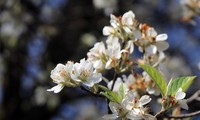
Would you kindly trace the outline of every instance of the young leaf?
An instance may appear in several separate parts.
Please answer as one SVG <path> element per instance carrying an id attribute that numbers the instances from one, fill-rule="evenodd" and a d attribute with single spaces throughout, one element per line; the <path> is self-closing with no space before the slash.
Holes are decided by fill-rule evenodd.
<path id="1" fill-rule="evenodd" d="M 165 96 L 167 88 L 167 86 L 165 80 L 161 74 L 154 68 L 151 66 L 144 64 L 140 64 L 140 67 L 149 74 L 149 75 L 159 88 L 161 92 L 162 96 Z"/>
<path id="2" fill-rule="evenodd" d="M 111 91 L 107 88 L 105 86 L 99 85 L 100 88 L 106 92 L 100 92 L 100 94 L 101 94 L 108 98 L 110 101 L 115 102 L 121 102 L 122 99 L 118 96 L 118 94 L 112 91 Z"/>
<path id="3" fill-rule="evenodd" d="M 104 86 L 100 85 L 99 86 L 102 90 L 106 92 L 110 92 L 110 90 Z"/>
<path id="4" fill-rule="evenodd" d="M 116 100 L 106 92 L 100 92 L 100 94 L 104 96 L 108 99 L 113 102 L 117 101 Z"/>
<path id="5" fill-rule="evenodd" d="M 175 95 L 179 88 L 182 88 L 182 91 L 185 92 L 191 84 L 194 79 L 196 76 L 188 76 L 186 77 L 180 77 L 170 81 L 167 89 L 167 95 L 173 95 L 171 96 Z"/>
<path id="6" fill-rule="evenodd" d="M 121 100 L 125 97 L 125 92 L 123 83 L 122 83 L 119 88 L 119 93 L 118 93 Z"/>

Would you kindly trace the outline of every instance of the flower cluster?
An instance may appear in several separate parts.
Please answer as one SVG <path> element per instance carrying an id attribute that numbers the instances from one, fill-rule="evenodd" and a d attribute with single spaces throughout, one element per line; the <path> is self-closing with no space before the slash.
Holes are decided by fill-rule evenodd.
<path id="1" fill-rule="evenodd" d="M 106 40 L 106 45 L 102 42 L 100 42 L 96 43 L 92 49 L 90 49 L 90 50 L 87 55 L 88 55 L 88 60 L 92 62 L 95 69 L 100 72 L 101 71 L 103 71 L 105 69 L 109 69 L 114 68 L 119 69 L 120 58 L 122 57 L 122 52 L 126 50 L 125 49 L 121 50 L 121 45 L 118 38 L 116 37 L 111 37 Z M 128 49 L 133 49 L 133 45 L 126 44 L 127 48 Z M 130 51 L 132 52 L 134 50 Z"/>
<path id="2" fill-rule="evenodd" d="M 82 84 L 87 85 L 85 86 L 91 87 L 95 84 L 101 82 L 102 78 L 101 74 L 96 72 L 93 67 L 92 63 L 89 61 L 84 60 L 86 59 L 82 59 L 81 58 L 80 63 L 74 63 L 70 61 L 65 65 L 61 64 L 58 64 L 55 69 L 51 71 L 51 78 L 52 78 L 54 83 L 58 84 L 58 85 L 53 87 L 53 88 L 47 90 L 50 91 L 54 91 L 54 93 L 56 93 L 60 92 L 63 88 L 64 86 L 71 87 L 76 87 L 81 85 Z"/>
<path id="3" fill-rule="evenodd" d="M 121 17 L 117 17 L 113 15 L 110 16 L 110 22 L 111 26 L 105 26 L 103 29 L 103 33 L 105 36 L 114 37 L 118 37 L 122 42 L 126 41 L 128 42 L 133 41 L 138 47 L 140 52 L 144 53 L 143 60 L 148 64 L 152 65 L 156 65 L 160 63 L 164 58 L 165 56 L 163 52 L 165 50 L 169 47 L 168 43 L 164 41 L 168 38 L 167 34 L 158 34 L 154 28 L 149 26 L 150 25 L 139 23 L 135 18 L 134 12 L 130 11 L 126 13 Z M 128 52 L 133 52 L 132 49 Z"/>
<path id="4" fill-rule="evenodd" d="M 162 103 L 164 108 L 167 109 L 168 109 L 177 105 L 180 105 L 181 108 L 188 110 L 187 100 L 185 99 L 184 99 L 186 95 L 187 94 L 183 92 L 181 87 L 180 89 L 179 87 L 179 89 L 174 96 L 167 96 L 167 97 L 162 99 Z"/>
<path id="5" fill-rule="evenodd" d="M 151 101 L 151 98 L 147 95 L 145 95 L 140 98 L 139 99 L 137 93 L 130 91 L 126 96 L 120 103 L 110 102 L 109 105 L 110 108 L 113 113 L 113 114 L 106 115 L 105 114 L 104 119 L 118 119 L 118 118 L 134 120 L 137 119 L 144 119 L 149 120 L 151 117 L 151 120 L 156 119 L 153 116 L 147 113 L 149 111 L 147 111 L 148 109 L 143 106 L 147 104 Z"/>
<path id="6" fill-rule="evenodd" d="M 70 87 L 77 87 L 83 85 L 88 87 L 87 92 L 93 92 L 92 94 L 103 96 L 109 100 L 109 107 L 112 113 L 104 116 L 104 119 L 123 119 L 138 120 L 142 119 L 149 120 L 157 120 L 157 115 L 153 116 L 149 114 L 147 105 L 151 100 L 150 95 L 155 95 L 157 98 L 161 92 L 162 100 L 161 104 L 162 108 L 161 113 L 179 105 L 184 109 L 188 109 L 187 103 L 185 99 L 186 94 L 184 93 L 192 82 L 195 77 L 194 76 L 184 77 L 173 79 L 167 84 L 163 76 L 156 70 L 165 57 L 164 52 L 169 46 L 166 40 L 168 38 L 167 34 L 158 34 L 154 28 L 146 24 L 140 23 L 135 19 L 135 14 L 131 11 L 127 11 L 124 15 L 117 17 L 111 14 L 110 17 L 110 26 L 105 26 L 103 29 L 103 35 L 108 37 L 105 41 L 95 43 L 93 48 L 91 48 L 87 54 L 87 59 L 84 58 L 75 63 L 68 61 L 66 65 L 58 64 L 55 69 L 51 73 L 51 77 L 56 86 L 48 90 L 58 94 L 65 86 Z M 131 56 L 134 50 L 134 46 L 143 54 L 142 58 L 137 58 L 139 60 L 133 61 Z M 113 70 L 115 74 L 112 80 L 109 80 L 101 75 L 107 70 Z M 133 71 L 140 66 L 145 71 L 141 72 Z M 107 85 L 106 87 L 99 84 L 102 80 L 102 78 Z"/>
<path id="7" fill-rule="evenodd" d="M 153 81 L 149 76 L 149 75 L 144 72 L 143 74 L 129 74 L 128 76 L 124 75 L 122 75 L 122 78 L 120 77 L 117 78 L 114 85 L 113 90 L 114 91 L 118 91 L 121 84 L 123 84 L 126 91 L 130 91 L 134 90 L 135 91 L 139 91 L 145 94 L 148 93 L 148 94 L 152 94 L 157 96 L 160 95 L 159 89 L 158 88 Z M 108 88 L 111 89 L 113 82 L 113 80 L 108 83 Z"/>

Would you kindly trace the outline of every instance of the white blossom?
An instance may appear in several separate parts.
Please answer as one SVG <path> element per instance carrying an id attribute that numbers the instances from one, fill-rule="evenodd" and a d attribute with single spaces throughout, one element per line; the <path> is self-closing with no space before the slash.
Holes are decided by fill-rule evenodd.
<path id="1" fill-rule="evenodd" d="M 119 24 L 119 19 L 115 16 L 111 14 L 110 17 L 110 22 L 111 26 L 115 29 L 119 29 L 120 23 Z"/>
<path id="2" fill-rule="evenodd" d="M 149 54 L 147 56 L 151 55 L 155 55 L 157 52 L 161 52 L 165 50 L 169 47 L 169 45 L 166 41 L 168 37 L 167 34 L 158 34 L 154 28 L 149 26 L 145 24 L 140 24 L 139 28 L 141 31 L 141 37 L 138 42 L 139 46 L 139 51 L 141 52 L 145 52 L 145 54 Z"/>
<path id="3" fill-rule="evenodd" d="M 102 78 L 101 74 L 96 72 L 94 69 L 93 65 L 90 61 L 86 61 L 84 58 L 80 60 L 80 63 L 75 63 L 73 67 L 73 70 L 71 76 L 74 81 L 81 82 L 85 85 L 91 87 L 95 84 L 101 82 Z"/>
<path id="4" fill-rule="evenodd" d="M 136 92 L 130 91 L 122 101 L 121 103 L 110 102 L 109 105 L 110 108 L 113 114 L 109 115 L 106 115 L 102 118 L 107 119 L 116 119 L 118 118 L 127 119 L 127 118 L 131 120 L 139 120 L 144 119 L 148 120 L 150 117 L 153 120 L 157 119 L 151 115 L 146 113 L 146 108 L 145 110 L 144 105 L 148 104 L 151 100 L 151 98 L 147 95 L 142 96 L 139 100 Z"/>
<path id="5" fill-rule="evenodd" d="M 70 75 L 72 70 L 73 64 L 73 63 L 69 61 L 66 65 L 60 64 L 57 65 L 51 72 L 51 76 L 50 76 L 53 80 L 54 83 L 58 84 L 58 85 L 52 88 L 47 90 L 48 91 L 54 91 L 54 93 L 57 93 L 61 91 L 64 87 L 64 86 L 73 87 L 77 86 L 79 83 L 80 82 L 76 82 L 72 80 Z"/>
<path id="6" fill-rule="evenodd" d="M 138 120 L 142 119 L 146 119 L 146 120 L 151 116 L 151 118 L 155 118 L 154 117 L 149 114 L 145 113 L 146 112 L 144 107 L 143 106 L 147 104 L 151 101 L 151 98 L 147 95 L 142 96 L 138 101 L 137 97 L 133 96 L 136 95 L 132 93 L 132 94 L 127 95 L 127 96 L 122 102 L 122 103 L 129 112 L 128 111 L 127 118 L 128 118 L 132 120 L 138 119 Z M 148 118 L 147 117 L 148 115 Z"/>
<path id="7" fill-rule="evenodd" d="M 105 67 L 106 69 L 110 69 L 116 67 L 118 65 L 119 61 L 119 60 L 121 57 L 121 46 L 119 42 L 118 38 L 114 37 L 109 37 L 106 42 L 107 44 L 107 46 L 106 53 L 108 57 L 108 61 L 106 63 Z"/>
<path id="8" fill-rule="evenodd" d="M 124 49 L 121 50 L 121 55 L 123 59 L 128 59 L 133 52 L 134 48 L 134 44 L 133 41 L 129 40 L 131 41 L 127 41 L 127 42 Z"/>
<path id="9" fill-rule="evenodd" d="M 110 26 L 105 26 L 103 29 L 103 35 L 108 36 L 114 34 L 115 32 L 114 28 Z"/>
<path id="10" fill-rule="evenodd" d="M 50 89 L 47 89 L 47 91 L 53 91 L 55 93 L 59 93 L 64 87 L 64 85 L 63 84 L 59 84 L 55 86 Z"/>
<path id="11" fill-rule="evenodd" d="M 106 58 L 106 50 L 105 46 L 103 42 L 97 42 L 99 43 L 95 43 L 94 47 L 90 49 L 88 53 L 87 52 L 88 60 L 91 61 L 93 63 L 93 67 L 98 71 L 100 71 L 104 70 L 105 66 Z"/>
<path id="12" fill-rule="evenodd" d="M 130 26 L 134 24 L 135 16 L 135 14 L 131 11 L 129 11 L 125 13 L 124 14 L 122 17 L 122 24 L 125 25 Z"/>
<path id="13" fill-rule="evenodd" d="M 186 93 L 182 92 L 182 88 L 178 88 L 180 89 L 176 92 L 175 97 L 176 100 L 181 107 L 182 108 L 188 110 L 187 100 L 185 99 L 184 99 L 186 95 Z"/>
<path id="14" fill-rule="evenodd" d="M 104 115 L 103 118 L 107 120 L 115 120 L 120 117 L 124 114 L 126 114 L 126 111 L 122 108 L 121 104 L 113 102 L 110 102 L 109 105 L 109 107 L 111 111 L 113 114 Z"/>
<path id="15" fill-rule="evenodd" d="M 162 51 L 166 50 L 169 46 L 167 42 L 164 41 L 166 41 L 168 37 L 167 34 L 160 34 L 158 35 L 154 28 L 149 28 L 147 31 L 147 39 L 150 39 L 150 41 L 154 41 L 153 39 L 155 39 L 155 42 L 154 43 L 147 47 L 145 52 L 150 51 L 154 51 L 151 53 L 155 54 L 157 50 L 158 51 Z"/>

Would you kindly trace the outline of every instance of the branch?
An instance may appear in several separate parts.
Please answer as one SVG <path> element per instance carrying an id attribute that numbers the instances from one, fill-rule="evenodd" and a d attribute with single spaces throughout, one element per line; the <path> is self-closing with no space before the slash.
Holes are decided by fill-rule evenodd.
<path id="1" fill-rule="evenodd" d="M 186 118 L 198 115 L 199 113 L 200 115 L 200 110 L 198 111 L 186 114 L 176 116 L 170 115 L 165 115 L 164 117 L 168 118 L 172 118 L 179 119 Z M 188 104 L 193 102 L 195 100 L 200 101 L 200 90 L 199 90 L 195 92 L 191 97 L 187 99 L 187 102 Z"/>
<path id="2" fill-rule="evenodd" d="M 117 75 L 117 73 L 115 72 L 113 77 L 113 81 L 111 89 L 112 92 L 113 89 L 116 81 Z"/>
<path id="3" fill-rule="evenodd" d="M 154 117 L 158 119 L 159 119 L 163 118 L 164 114 L 166 111 L 166 110 L 161 109 L 161 111 L 157 113 Z"/>
<path id="4" fill-rule="evenodd" d="M 115 71 L 113 78 L 113 82 L 111 88 L 111 92 L 113 90 L 116 80 L 117 74 Z M 107 101 L 108 114 L 111 114 L 112 112 L 109 106 L 109 102 L 110 102 L 108 98 Z"/>
<path id="5" fill-rule="evenodd" d="M 200 101 L 200 90 L 199 90 L 195 92 L 191 97 L 187 99 L 187 103 L 190 103 L 194 101 L 195 100 Z"/>
<path id="6" fill-rule="evenodd" d="M 87 92 L 96 97 L 105 97 L 99 94 L 96 94 L 89 90 L 83 86 L 80 86 L 81 89 Z"/>
<path id="7" fill-rule="evenodd" d="M 200 114 L 200 111 L 195 111 L 197 112 L 194 112 L 186 114 L 174 116 L 172 115 L 166 115 L 163 117 L 170 118 L 180 119 L 185 118 L 192 117 L 197 115 Z"/>
<path id="8" fill-rule="evenodd" d="M 194 116 L 200 114 L 200 111 L 198 111 L 186 114 L 175 116 L 171 115 L 167 115 L 166 116 L 165 111 L 162 110 L 155 115 L 155 116 L 157 119 L 162 118 L 176 118 L 174 119 L 186 118 Z M 199 90 L 195 92 L 192 96 L 187 99 L 187 102 L 188 104 L 191 103 L 195 100 L 200 101 L 200 90 Z"/>

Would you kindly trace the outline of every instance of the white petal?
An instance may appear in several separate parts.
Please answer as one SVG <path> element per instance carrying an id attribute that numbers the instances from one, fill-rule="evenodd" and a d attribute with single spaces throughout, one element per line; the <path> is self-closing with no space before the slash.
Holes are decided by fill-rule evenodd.
<path id="1" fill-rule="evenodd" d="M 107 46 L 108 48 L 112 47 L 116 47 L 120 46 L 119 42 L 119 38 L 111 36 L 109 36 L 106 41 Z"/>
<path id="2" fill-rule="evenodd" d="M 159 51 L 163 51 L 169 48 L 169 44 L 167 42 L 163 41 L 164 42 L 157 42 L 153 45 L 157 46 L 157 48 Z"/>
<path id="3" fill-rule="evenodd" d="M 98 60 L 93 63 L 94 68 L 102 70 L 104 69 L 104 65 L 102 61 L 100 60 Z"/>
<path id="4" fill-rule="evenodd" d="M 64 87 L 62 84 L 58 84 L 58 85 L 51 88 L 52 89 L 47 89 L 47 91 L 53 91 L 55 93 L 59 93 Z"/>
<path id="5" fill-rule="evenodd" d="M 165 56 L 164 52 L 159 52 L 159 56 L 158 60 L 159 62 L 163 60 L 165 57 Z"/>
<path id="6" fill-rule="evenodd" d="M 60 72 L 62 71 L 63 72 L 67 72 L 65 71 L 66 67 L 65 65 L 58 63 L 60 64 L 56 64 L 58 65 L 51 71 L 51 75 L 50 76 L 54 81 L 55 83 L 59 83 L 64 81 L 64 76 L 61 76 Z"/>
<path id="7" fill-rule="evenodd" d="M 176 93 L 175 96 L 176 101 L 177 100 L 181 100 L 185 98 L 186 94 L 187 93 L 182 92 L 182 91 L 181 87 Z"/>
<path id="8" fill-rule="evenodd" d="M 87 81 L 82 84 L 84 84 L 89 87 L 92 87 L 93 85 L 102 81 L 102 77 L 100 73 L 93 73 L 88 79 Z"/>
<path id="9" fill-rule="evenodd" d="M 154 89 L 150 87 L 149 87 L 145 90 L 150 94 L 154 94 L 155 93 L 155 89 Z"/>
<path id="10" fill-rule="evenodd" d="M 130 53 L 132 53 L 134 49 L 134 45 L 132 41 L 128 41 L 125 47 L 125 49 L 128 49 Z"/>
<path id="11" fill-rule="evenodd" d="M 143 53 L 143 48 L 142 47 L 138 47 L 138 50 Z"/>
<path id="12" fill-rule="evenodd" d="M 115 16 L 111 14 L 110 17 L 110 23 L 112 27 L 117 28 L 118 28 L 119 24 L 118 22 L 118 18 Z"/>
<path id="13" fill-rule="evenodd" d="M 103 29 L 103 35 L 107 36 L 113 33 L 114 33 L 114 29 L 113 28 L 109 26 L 105 26 Z"/>
<path id="14" fill-rule="evenodd" d="M 70 73 L 73 67 L 74 63 L 70 61 L 68 61 L 66 65 L 65 70 L 69 73 Z"/>
<path id="15" fill-rule="evenodd" d="M 122 102 L 124 103 L 123 107 L 127 109 L 125 110 L 132 110 L 133 107 L 132 104 L 131 104 L 126 103 L 125 105 L 125 101 Z"/>
<path id="16" fill-rule="evenodd" d="M 157 33 L 154 28 L 149 28 L 147 32 L 147 36 L 152 37 L 156 37 L 157 35 Z"/>
<path id="17" fill-rule="evenodd" d="M 140 103 L 142 106 L 150 102 L 151 100 L 150 96 L 146 95 L 145 95 L 141 97 L 139 101 L 140 101 Z"/>
<path id="18" fill-rule="evenodd" d="M 185 99 L 181 100 L 179 100 L 178 103 L 180 104 L 181 108 L 188 110 L 187 100 Z"/>
<path id="19" fill-rule="evenodd" d="M 122 24 L 128 25 L 132 25 L 133 23 L 134 18 L 135 20 L 135 14 L 131 11 L 129 11 L 125 13 L 122 17 Z"/>
<path id="20" fill-rule="evenodd" d="M 123 79 L 127 85 L 128 87 L 130 84 L 134 84 L 136 80 L 136 78 L 131 74 L 127 77 L 129 78 L 124 77 L 124 79 Z"/>
<path id="21" fill-rule="evenodd" d="M 109 107 L 112 112 L 112 113 L 117 114 L 118 114 L 119 110 L 120 108 L 121 110 L 121 105 L 117 103 L 111 102 L 109 103 Z"/>
<path id="22" fill-rule="evenodd" d="M 114 114 L 108 114 L 110 115 L 105 115 L 104 114 L 103 119 L 108 120 L 115 120 L 120 116 L 118 116 Z"/>
<path id="23" fill-rule="evenodd" d="M 146 53 L 151 55 L 156 54 L 157 50 L 157 47 L 153 45 L 148 46 L 146 49 L 145 47 L 145 51 Z"/>
<path id="24" fill-rule="evenodd" d="M 160 35 L 156 36 L 156 41 L 165 41 L 168 37 L 168 35 L 166 34 L 158 34 Z"/>
<path id="25" fill-rule="evenodd" d="M 136 94 L 138 94 L 134 91 L 129 91 L 126 96 L 122 101 L 121 103 L 123 103 L 121 105 L 128 110 L 131 110 L 133 108 L 133 104 L 136 104 L 132 102 L 134 101 L 133 100 L 136 98 Z"/>
<path id="26" fill-rule="evenodd" d="M 139 109 L 134 109 L 130 111 L 129 111 L 127 115 L 126 114 L 127 118 L 129 118 L 131 120 L 141 120 L 143 117 L 141 113 L 141 110 Z"/>
<path id="27" fill-rule="evenodd" d="M 135 30 L 134 29 L 133 34 L 135 38 L 136 39 L 140 39 L 142 35 L 142 34 L 139 30 Z"/>
<path id="28" fill-rule="evenodd" d="M 111 69 L 111 64 L 112 60 L 110 58 L 109 62 L 108 60 L 105 66 L 106 69 Z"/>

